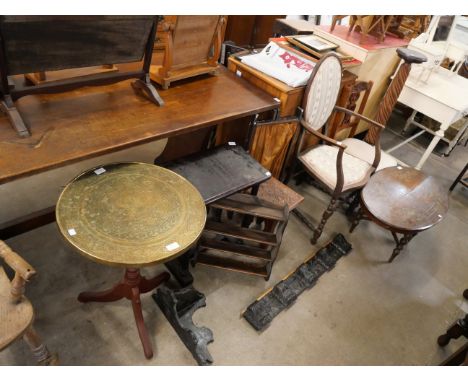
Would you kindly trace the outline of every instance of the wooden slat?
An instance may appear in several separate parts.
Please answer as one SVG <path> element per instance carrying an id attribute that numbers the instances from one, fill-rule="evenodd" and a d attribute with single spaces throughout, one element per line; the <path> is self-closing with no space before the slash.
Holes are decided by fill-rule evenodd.
<path id="1" fill-rule="evenodd" d="M 275 234 L 267 232 L 263 232 L 250 229 L 243 228 L 232 225 L 210 221 L 208 221 L 205 226 L 205 232 L 209 232 L 242 239 L 259 243 L 264 244 L 275 246 L 278 244 L 277 239 Z"/>
<path id="2" fill-rule="evenodd" d="M 197 258 L 197 264 L 202 264 L 206 265 L 230 270 L 244 273 L 258 275 L 258 276 L 267 277 L 267 271 L 266 266 L 261 266 L 257 267 L 243 262 L 234 260 L 221 257 L 211 254 L 199 254 Z"/>
<path id="3" fill-rule="evenodd" d="M 252 195 L 238 193 L 217 201 L 209 205 L 213 207 L 250 215 L 280 221 L 287 221 L 287 216 L 284 210 L 276 205 Z"/>
<path id="4" fill-rule="evenodd" d="M 213 239 L 207 238 L 202 238 L 199 243 L 199 247 L 204 250 L 212 250 L 246 256 L 248 257 L 266 260 L 270 260 L 270 251 L 260 248 L 239 244 L 225 241 L 221 241 Z"/>

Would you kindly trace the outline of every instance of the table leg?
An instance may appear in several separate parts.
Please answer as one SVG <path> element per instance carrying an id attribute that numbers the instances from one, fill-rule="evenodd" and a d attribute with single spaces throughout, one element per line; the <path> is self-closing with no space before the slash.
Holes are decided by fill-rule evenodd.
<path id="1" fill-rule="evenodd" d="M 140 295 L 140 291 L 138 287 L 131 288 L 131 295 L 132 293 L 131 299 L 134 316 L 138 331 L 139 336 L 142 344 L 145 356 L 147 359 L 151 359 L 153 356 L 153 352 L 151 343 L 144 321 L 141 304 Z"/>
<path id="2" fill-rule="evenodd" d="M 148 292 L 152 290 L 165 281 L 169 280 L 170 276 L 166 271 L 150 279 L 141 276 L 139 268 L 127 268 L 123 280 L 110 289 L 98 292 L 83 292 L 78 296 L 78 300 L 83 303 L 88 302 L 107 302 L 116 301 L 125 297 L 131 301 L 139 336 L 143 347 L 146 358 L 151 359 L 153 355 L 151 343 L 144 322 L 141 306 L 140 294 Z"/>
<path id="3" fill-rule="evenodd" d="M 402 130 L 402 134 L 406 134 L 409 127 L 414 121 L 415 117 L 417 113 L 417 110 L 413 110 L 412 114 L 411 115 L 406 121 L 404 128 Z"/>
<path id="4" fill-rule="evenodd" d="M 398 240 L 398 238 L 394 232 L 392 232 L 392 234 L 395 240 L 397 245 L 393 251 L 392 255 L 388 261 L 390 263 L 394 260 L 396 256 L 398 256 L 401 251 L 410 241 L 415 235 L 416 237 L 416 233 L 410 233 L 404 234 L 402 238 Z"/>
<path id="5" fill-rule="evenodd" d="M 364 214 L 362 208 L 360 208 L 355 215 L 354 219 L 353 220 L 352 224 L 350 228 L 350 233 L 352 233 L 364 216 Z"/>
<path id="6" fill-rule="evenodd" d="M 453 149 L 458 143 L 468 128 L 468 119 L 467 117 L 465 123 L 461 126 L 456 135 L 450 142 L 444 154 L 444 155 L 448 156 Z"/>
<path id="7" fill-rule="evenodd" d="M 345 212 L 348 217 L 352 217 L 354 215 L 357 208 L 359 204 L 360 196 L 360 190 L 356 190 L 358 191 L 355 191 L 350 195 L 348 208 L 346 210 L 346 212 Z"/>
<path id="8" fill-rule="evenodd" d="M 417 165 L 414 167 L 418 170 L 420 170 L 432 152 L 439 141 L 444 137 L 444 133 L 446 129 L 447 129 L 449 125 L 447 124 L 441 124 L 440 129 L 435 133 L 434 137 L 429 145 L 423 154 Z"/>

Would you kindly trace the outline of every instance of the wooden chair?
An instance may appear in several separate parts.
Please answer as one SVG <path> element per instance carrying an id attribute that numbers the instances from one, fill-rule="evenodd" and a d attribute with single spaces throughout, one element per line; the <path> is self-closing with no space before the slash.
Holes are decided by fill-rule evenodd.
<path id="1" fill-rule="evenodd" d="M 377 15 L 351 15 L 349 25 L 349 34 L 354 30 L 359 29 L 361 33 L 360 44 L 366 43 L 367 36 L 373 32 L 380 44 L 384 41 L 388 28 L 392 20 L 393 16 Z"/>
<path id="2" fill-rule="evenodd" d="M 335 53 L 327 53 L 316 65 L 307 85 L 302 107 L 303 111 L 300 122 L 302 129 L 297 147 L 297 158 L 309 174 L 320 182 L 331 195 L 331 200 L 319 224 L 315 229 L 311 241 L 314 245 L 320 236 L 327 221 L 337 207 L 338 198 L 344 194 L 361 189 L 376 170 L 397 165 L 397 160 L 380 150 L 380 132 L 384 126 L 357 113 L 341 107 L 335 106 L 339 91 L 342 73 L 341 61 Z M 341 142 L 335 140 L 326 135 L 327 128 L 323 134 L 320 131 L 334 111 L 347 114 L 367 122 L 378 128 L 379 133 L 374 146 L 355 138 L 348 138 Z M 303 150 L 302 145 L 305 134 L 312 134 L 325 143 Z M 311 223 L 304 221 L 311 228 Z"/>
<path id="3" fill-rule="evenodd" d="M 42 343 L 33 326 L 34 315 L 34 311 L 30 302 L 24 295 L 25 283 L 29 281 L 37 272 L 24 260 L 19 255 L 14 252 L 2 241 L 0 241 L 0 256 L 10 268 L 15 271 L 15 275 L 12 281 L 10 281 L 2 266 L 0 266 L 0 351 L 4 349 L 16 340 L 21 337 L 26 341 L 37 360 L 39 365 L 58 365 L 58 356 L 50 354 L 46 346 Z"/>

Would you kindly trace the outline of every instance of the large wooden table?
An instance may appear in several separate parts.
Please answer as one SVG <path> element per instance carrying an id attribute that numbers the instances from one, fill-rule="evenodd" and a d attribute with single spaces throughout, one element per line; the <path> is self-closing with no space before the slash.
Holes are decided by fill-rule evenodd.
<path id="1" fill-rule="evenodd" d="M 108 86 L 90 87 L 59 94 L 24 97 L 17 102 L 17 106 L 24 119 L 29 125 L 32 135 L 28 138 L 19 138 L 4 115 L 0 115 L 0 184 L 16 179 L 82 160 L 151 141 L 174 136 L 235 119 L 278 108 L 279 104 L 270 95 L 240 79 L 222 67 L 218 76 L 208 76 L 177 83 L 168 90 L 161 90 L 160 94 L 166 103 L 163 107 L 156 106 L 142 95 L 136 95 L 128 81 Z"/>
<path id="2" fill-rule="evenodd" d="M 32 135 L 28 138 L 19 138 L 4 115 L 0 115 L 0 184 L 39 173 L 83 160 L 148 142 L 187 133 L 224 122 L 278 108 L 279 104 L 270 95 L 240 79 L 222 67 L 218 76 L 207 76 L 176 83 L 170 89 L 159 91 L 166 104 L 162 107 L 156 106 L 143 96 L 135 94 L 129 81 L 107 86 L 91 87 L 53 95 L 28 96 L 18 100 L 17 105 L 24 119 L 29 125 Z M 43 211 L 32 212 L 30 216 L 0 225 L 0 238 L 4 239 L 51 222 L 54 218 L 54 209 L 51 207 Z M 8 203 L 4 199 L 0 203 Z"/>

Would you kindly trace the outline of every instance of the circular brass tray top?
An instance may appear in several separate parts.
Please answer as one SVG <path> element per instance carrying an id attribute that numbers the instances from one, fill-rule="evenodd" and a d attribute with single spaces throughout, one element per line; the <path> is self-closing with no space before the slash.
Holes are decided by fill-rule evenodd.
<path id="1" fill-rule="evenodd" d="M 436 179 L 416 169 L 398 166 L 383 169 L 373 175 L 362 191 L 362 200 L 365 206 L 372 215 L 382 222 L 396 229 L 408 231 L 421 231 L 429 228 L 441 221 L 447 212 L 448 208 L 448 192 L 440 187 Z"/>
<path id="2" fill-rule="evenodd" d="M 203 230 L 206 219 L 206 208 L 200 193 L 188 180 L 169 170 L 155 165 L 142 163 L 115 163 L 88 170 L 71 181 L 61 193 L 56 208 L 56 219 L 60 232 L 69 243 L 81 253 L 100 263 L 129 267 L 138 267 L 165 262 L 183 253 L 196 242 Z"/>

